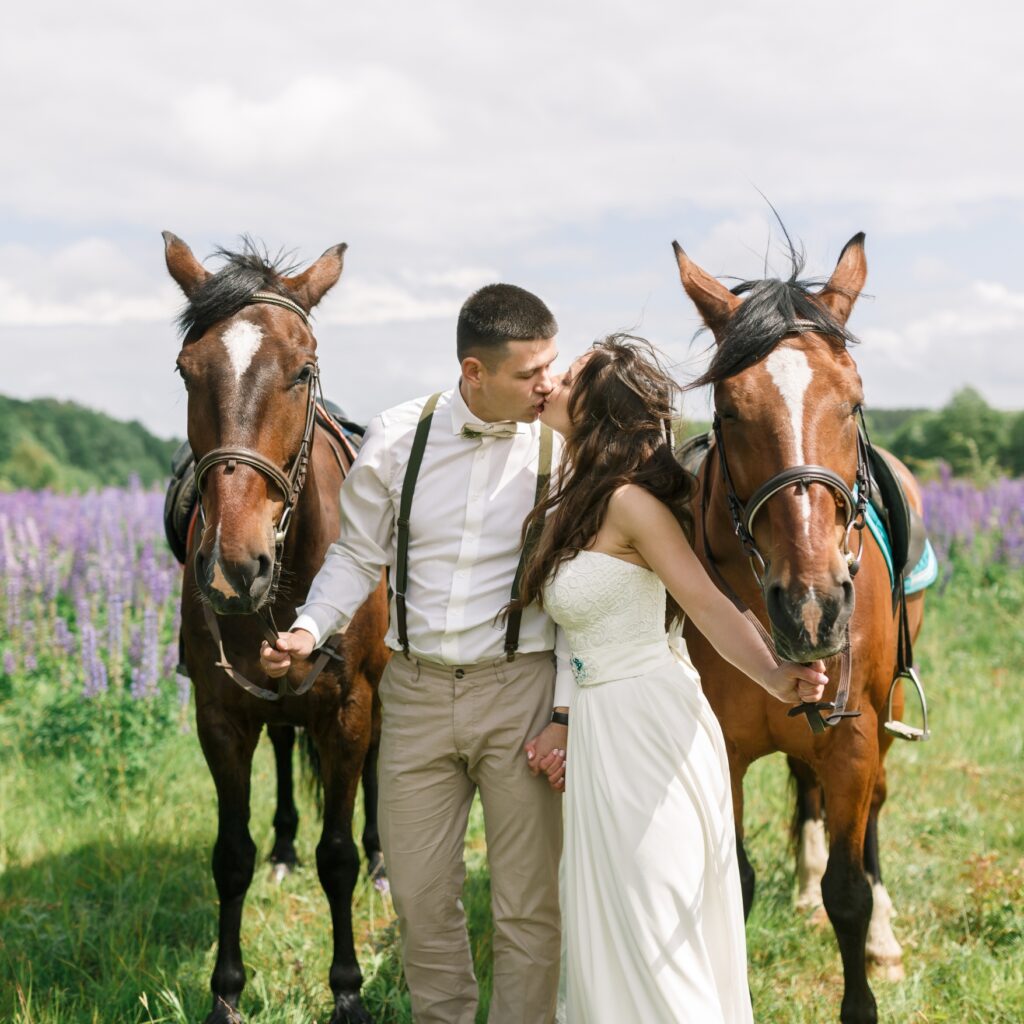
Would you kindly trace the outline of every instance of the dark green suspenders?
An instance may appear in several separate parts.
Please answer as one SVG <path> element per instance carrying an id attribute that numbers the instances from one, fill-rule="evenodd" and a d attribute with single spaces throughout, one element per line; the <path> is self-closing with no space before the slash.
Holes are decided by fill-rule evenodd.
<path id="1" fill-rule="evenodd" d="M 410 515 L 415 485 L 420 470 L 434 411 L 440 396 L 439 392 L 428 399 L 420 415 L 405 473 L 397 525 L 397 542 L 395 576 L 395 595 L 397 636 L 403 651 L 408 655 L 409 645 L 407 626 L 406 593 L 408 582 L 408 558 Z M 541 429 L 537 485 L 535 495 L 535 505 L 547 495 L 551 472 L 553 441 L 551 429 L 542 424 Z M 511 601 L 518 599 L 520 581 L 526 558 L 537 542 L 543 524 L 534 523 L 525 539 L 512 586 Z M 521 608 L 509 611 L 504 649 L 509 662 L 514 659 L 518 647 L 522 613 Z"/>

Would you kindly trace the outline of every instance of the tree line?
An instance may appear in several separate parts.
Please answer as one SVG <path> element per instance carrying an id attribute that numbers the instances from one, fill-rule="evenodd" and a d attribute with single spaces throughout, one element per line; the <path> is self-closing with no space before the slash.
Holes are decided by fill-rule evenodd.
<path id="1" fill-rule="evenodd" d="M 24 401 L 0 395 L 0 490 L 49 488 L 64 492 L 125 485 L 135 476 L 146 486 L 168 478 L 170 457 L 180 441 L 157 438 L 137 421 L 123 422 L 71 402 L 43 399 Z M 954 474 L 983 482 L 1001 475 L 1024 476 L 1024 412 L 1006 412 L 991 408 L 975 388 L 963 388 L 940 410 L 904 409 L 867 409 L 866 420 L 873 442 L 893 452 L 924 477 L 938 472 L 943 461 Z M 708 429 L 709 424 L 687 423 L 686 434 Z"/>
<path id="2" fill-rule="evenodd" d="M 123 422 L 77 404 L 49 399 L 19 400 L 0 395 L 0 490 L 49 488 L 60 492 L 81 491 L 109 486 L 125 486 L 136 476 L 144 486 L 166 480 L 170 471 L 170 458 L 180 441 L 157 438 L 137 421 Z"/>

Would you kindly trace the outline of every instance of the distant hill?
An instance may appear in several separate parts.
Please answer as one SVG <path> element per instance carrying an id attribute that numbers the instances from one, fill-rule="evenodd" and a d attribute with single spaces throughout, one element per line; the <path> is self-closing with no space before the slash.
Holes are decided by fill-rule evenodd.
<path id="1" fill-rule="evenodd" d="M 0 490 L 48 487 L 63 491 L 126 485 L 134 475 L 146 486 L 168 478 L 170 456 L 180 442 L 157 438 L 137 421 L 124 422 L 71 402 L 63 402 L 52 399 L 19 400 L 0 395 Z"/>

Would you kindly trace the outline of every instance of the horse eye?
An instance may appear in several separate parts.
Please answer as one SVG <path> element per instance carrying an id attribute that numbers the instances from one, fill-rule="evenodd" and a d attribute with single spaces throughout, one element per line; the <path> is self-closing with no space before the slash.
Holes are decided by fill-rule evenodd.
<path id="1" fill-rule="evenodd" d="M 295 385 L 308 383 L 311 378 L 312 372 L 312 366 L 308 364 L 301 369 L 294 382 Z"/>

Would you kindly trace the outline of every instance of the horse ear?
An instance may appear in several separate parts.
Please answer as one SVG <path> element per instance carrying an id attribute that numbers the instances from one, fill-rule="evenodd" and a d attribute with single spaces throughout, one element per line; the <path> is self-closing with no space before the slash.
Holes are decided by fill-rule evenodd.
<path id="1" fill-rule="evenodd" d="M 191 299 L 200 286 L 206 281 L 210 274 L 195 257 L 186 243 L 169 231 L 163 231 L 162 236 L 165 243 L 165 261 L 170 274 L 180 287 L 187 298 Z"/>
<path id="2" fill-rule="evenodd" d="M 826 305 L 833 316 L 841 325 L 845 325 L 852 311 L 854 304 L 866 281 L 867 267 L 864 245 L 865 234 L 860 231 L 845 245 L 832 275 L 827 283 L 818 294 L 819 301 Z"/>
<path id="3" fill-rule="evenodd" d="M 674 240 L 672 244 L 679 269 L 680 277 L 683 287 L 695 305 L 707 325 L 717 337 L 737 307 L 741 304 L 742 300 L 690 259 L 678 243 Z"/>
<path id="4" fill-rule="evenodd" d="M 342 272 L 347 244 L 342 243 L 326 250 L 318 260 L 300 274 L 282 279 L 284 283 L 292 293 L 295 299 L 307 312 L 317 305 L 324 295 L 338 280 Z"/>

